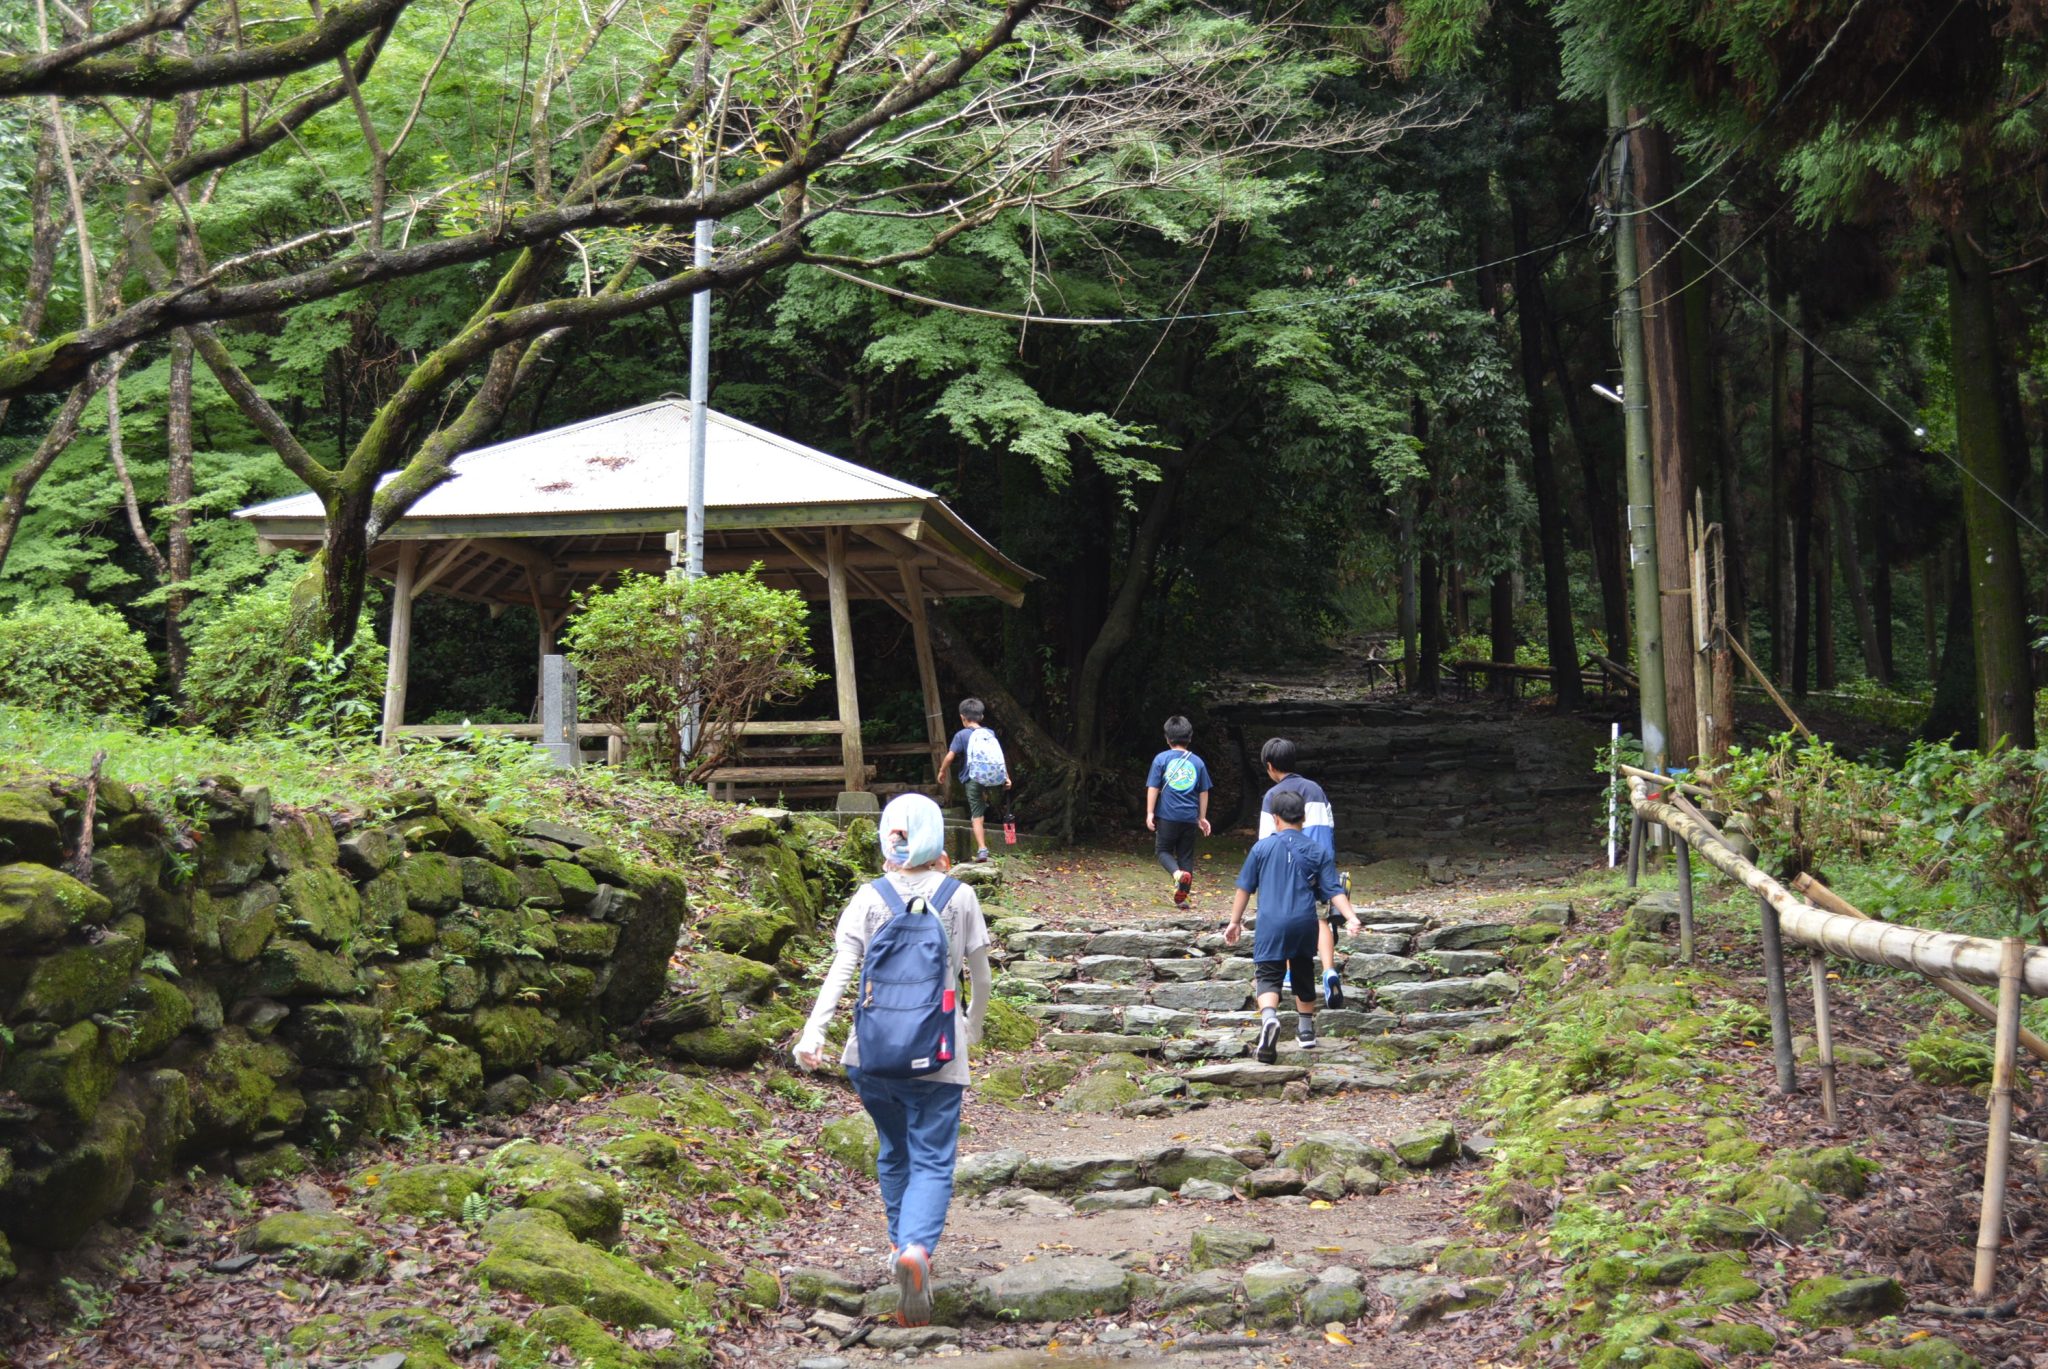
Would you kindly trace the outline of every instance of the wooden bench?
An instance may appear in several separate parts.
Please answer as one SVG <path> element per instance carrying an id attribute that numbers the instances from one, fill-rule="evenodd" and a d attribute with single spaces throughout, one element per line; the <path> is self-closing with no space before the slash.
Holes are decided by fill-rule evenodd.
<path id="1" fill-rule="evenodd" d="M 756 765 L 719 766 L 702 773 L 698 778 L 713 798 L 734 799 L 741 790 L 752 792 L 770 790 L 787 796 L 820 797 L 844 792 L 846 769 L 841 765 Z M 873 781 L 875 766 L 865 764 L 862 787 L 866 788 Z"/>

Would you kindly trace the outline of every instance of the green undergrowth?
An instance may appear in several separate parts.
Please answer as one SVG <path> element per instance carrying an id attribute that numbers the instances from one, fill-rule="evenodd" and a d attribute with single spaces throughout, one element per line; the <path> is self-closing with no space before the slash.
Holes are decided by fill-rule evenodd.
<path id="1" fill-rule="evenodd" d="M 251 735 L 230 739 L 198 728 L 140 728 L 109 720 L 84 720 L 0 706 L 0 780 L 84 775 L 103 751 L 102 774 L 135 788 L 147 801 L 163 805 L 207 775 L 228 774 L 265 787 L 284 805 L 372 816 L 399 803 L 406 791 L 425 789 L 497 819 L 543 819 L 571 823 L 638 858 L 676 854 L 675 834 L 720 826 L 741 810 L 708 801 L 701 792 L 609 766 L 556 770 L 532 744 L 478 734 L 451 741 L 417 740 L 393 756 L 370 741 L 350 742 L 295 735 Z"/>
<path id="2" fill-rule="evenodd" d="M 1477 1080 L 1473 1107 L 1493 1139 L 1492 1163 L 1471 1213 L 1506 1259 L 1539 1250 L 1566 1264 L 1562 1290 L 1528 1289 L 1534 1328 L 1520 1348 L 1529 1361 L 1683 1368 L 1739 1354 L 1769 1356 L 1781 1331 L 1760 1324 L 1793 1293 L 1771 1248 L 1825 1237 L 1831 1200 L 1860 1195 L 1872 1166 L 1847 1147 L 1773 1153 L 1757 1140 L 1762 1091 L 1747 1076 L 1767 1064 L 1768 1023 L 1730 981 L 1706 968 L 1674 965 L 1676 934 L 1662 929 L 1654 897 L 1630 913 L 1637 895 L 1625 893 L 1591 905 L 1622 916 L 1557 942 L 1530 971 L 1518 1045 L 1491 1057 Z M 1709 907 L 1703 890 L 1699 921 L 1703 936 L 1741 910 Z"/>

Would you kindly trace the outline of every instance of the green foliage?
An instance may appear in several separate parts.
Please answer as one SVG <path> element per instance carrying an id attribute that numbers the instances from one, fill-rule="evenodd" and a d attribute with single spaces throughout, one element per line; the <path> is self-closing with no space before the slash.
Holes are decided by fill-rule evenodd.
<path id="1" fill-rule="evenodd" d="M 190 633 L 191 654 L 185 681 L 188 710 L 195 721 L 224 734 L 253 730 L 277 732 L 294 725 L 328 736 L 366 733 L 383 690 L 386 653 L 366 619 L 348 650 L 337 653 L 322 639 L 316 607 L 293 593 L 301 578 L 298 565 L 281 565 L 261 584 L 226 601 Z"/>
<path id="2" fill-rule="evenodd" d="M 72 599 L 21 605 L 0 619 L 0 701 L 88 715 L 137 713 L 157 672 L 144 640 L 116 611 Z"/>
<path id="3" fill-rule="evenodd" d="M 1972 1085 L 1988 1083 L 1992 1077 L 1994 1060 L 1990 1046 L 1985 1042 L 1938 1031 L 1929 1031 L 1907 1043 L 1905 1054 L 1906 1062 L 1913 1076 L 1923 1082 L 1938 1085 Z"/>
<path id="4" fill-rule="evenodd" d="M 748 573 L 672 579 L 625 571 L 615 588 L 590 590 L 578 596 L 578 611 L 563 633 L 565 646 L 576 665 L 586 705 L 597 718 L 627 726 L 628 758 L 658 774 L 678 779 L 735 752 L 740 728 L 763 703 L 796 695 L 822 678 L 805 661 L 809 643 L 806 602 L 796 592 L 775 590 L 760 582 L 757 567 Z M 685 747 L 681 724 L 686 709 L 694 710 L 699 723 L 690 745 Z M 637 731 L 639 724 L 652 724 L 650 736 Z"/>

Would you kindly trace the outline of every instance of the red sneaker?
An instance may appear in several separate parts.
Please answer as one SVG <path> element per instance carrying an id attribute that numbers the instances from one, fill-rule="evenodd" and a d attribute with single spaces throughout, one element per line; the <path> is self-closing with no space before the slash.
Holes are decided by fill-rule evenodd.
<path id="1" fill-rule="evenodd" d="M 1173 900 L 1176 906 L 1185 906 L 1190 898 L 1192 875 L 1190 871 L 1180 871 L 1177 876 Z"/>

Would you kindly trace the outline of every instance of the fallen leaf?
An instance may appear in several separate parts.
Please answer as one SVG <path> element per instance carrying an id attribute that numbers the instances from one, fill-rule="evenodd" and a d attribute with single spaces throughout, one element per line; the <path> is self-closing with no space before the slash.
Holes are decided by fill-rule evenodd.
<path id="1" fill-rule="evenodd" d="M 1325 1331 L 1324 1336 L 1327 1343 L 1335 1345 L 1343 1345 L 1348 1346 L 1353 1344 L 1350 1338 L 1340 1331 Z"/>
<path id="2" fill-rule="evenodd" d="M 1310 1210 L 1327 1210 L 1332 1208 L 1333 1204 L 1326 1200 L 1317 1199 L 1312 1201 L 1309 1205 Z"/>

